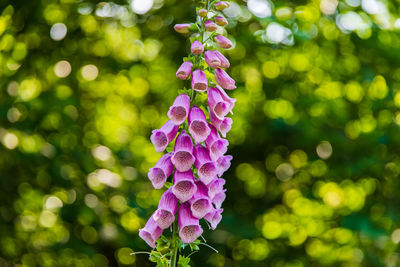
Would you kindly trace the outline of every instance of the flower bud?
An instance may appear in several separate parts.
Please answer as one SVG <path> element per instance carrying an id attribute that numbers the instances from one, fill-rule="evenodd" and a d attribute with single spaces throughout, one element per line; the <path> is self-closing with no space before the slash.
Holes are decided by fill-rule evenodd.
<path id="1" fill-rule="evenodd" d="M 232 47 L 232 45 L 231 41 L 227 38 L 221 35 L 218 35 L 214 37 L 215 42 L 222 48 L 228 49 Z"/>
<path id="2" fill-rule="evenodd" d="M 200 41 L 196 40 L 192 43 L 191 47 L 191 51 L 194 55 L 198 55 L 202 54 L 204 50 L 204 46 L 203 45 Z"/>
<path id="3" fill-rule="evenodd" d="M 217 25 L 222 26 L 224 26 L 228 24 L 228 21 L 222 16 L 217 16 L 215 17 L 214 18 L 214 19 Z"/>
<path id="4" fill-rule="evenodd" d="M 221 2 L 216 2 L 214 5 L 217 10 L 221 11 L 229 7 L 230 6 L 229 2 L 225 1 L 219 1 Z"/>
<path id="5" fill-rule="evenodd" d="M 204 24 L 205 27 L 207 31 L 212 32 L 216 30 L 217 30 L 218 27 L 217 24 L 210 20 L 207 20 Z"/>
<path id="6" fill-rule="evenodd" d="M 198 15 L 202 17 L 205 17 L 207 15 L 208 11 L 205 9 L 201 9 L 198 11 Z"/>
<path id="7" fill-rule="evenodd" d="M 179 33 L 186 34 L 184 33 L 189 33 L 189 29 L 191 25 L 187 23 L 183 24 L 177 24 L 174 26 L 174 30 Z"/>

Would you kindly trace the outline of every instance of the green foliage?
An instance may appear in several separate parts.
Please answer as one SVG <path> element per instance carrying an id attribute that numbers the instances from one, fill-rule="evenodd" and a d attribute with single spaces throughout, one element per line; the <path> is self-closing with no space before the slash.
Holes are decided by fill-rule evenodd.
<path id="1" fill-rule="evenodd" d="M 189 257 L 185 257 L 181 255 L 179 255 L 178 266 L 179 267 L 190 267 L 189 262 L 190 264 L 190 259 Z"/>

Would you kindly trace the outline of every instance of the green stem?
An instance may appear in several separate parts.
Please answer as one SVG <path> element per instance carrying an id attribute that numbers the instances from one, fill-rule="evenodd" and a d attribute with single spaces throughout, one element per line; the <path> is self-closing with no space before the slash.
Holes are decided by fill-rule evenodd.
<path id="1" fill-rule="evenodd" d="M 170 265 L 169 267 L 176 267 L 177 265 L 178 246 L 177 242 L 179 237 L 178 234 L 178 228 L 176 220 L 173 224 L 172 244 L 171 252 Z"/>

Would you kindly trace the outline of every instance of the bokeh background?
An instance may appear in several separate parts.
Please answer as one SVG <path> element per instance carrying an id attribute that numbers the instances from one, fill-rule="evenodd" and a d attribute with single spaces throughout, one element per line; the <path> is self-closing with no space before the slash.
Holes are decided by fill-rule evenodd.
<path id="1" fill-rule="evenodd" d="M 224 175 L 228 189 L 222 221 L 216 231 L 205 231 L 205 239 L 221 253 L 217 254 L 205 247 L 193 256 L 192 266 L 267 266 L 288 267 L 317 266 L 400 266 L 399 244 L 400 240 L 400 0 L 341 0 L 283 1 L 249 0 L 233 2 L 226 12 L 230 23 L 227 29 L 235 46 L 225 54 L 231 59 L 230 74 L 236 79 L 238 88 L 229 94 L 237 99 L 232 130 L 228 135 L 233 162 L 231 169 Z M 138 236 L 138 231 L 157 206 L 162 190 L 154 190 L 146 176 L 148 170 L 159 158 L 149 140 L 152 129 L 159 128 L 167 119 L 166 113 L 178 90 L 189 85 L 175 78 L 175 72 L 190 49 L 187 37 L 174 33 L 173 24 L 194 21 L 196 3 L 188 0 L 142 0 L 103 2 L 84 0 L 2 0 L 0 7 L 0 266 L 152 266 L 145 255 L 130 256 L 130 252 L 150 250 Z"/>

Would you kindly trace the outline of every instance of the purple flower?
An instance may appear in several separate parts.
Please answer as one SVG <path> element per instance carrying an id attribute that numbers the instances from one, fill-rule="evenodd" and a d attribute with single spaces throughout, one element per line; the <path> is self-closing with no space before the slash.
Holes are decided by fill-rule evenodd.
<path id="1" fill-rule="evenodd" d="M 221 63 L 220 66 L 222 68 L 229 68 L 230 64 L 230 63 L 226 57 L 221 53 L 217 50 L 214 50 L 215 55 L 217 56 Z"/>
<path id="2" fill-rule="evenodd" d="M 231 164 L 231 160 L 234 158 L 230 155 L 228 155 L 220 157 L 217 161 L 218 172 L 218 176 L 221 177 L 225 171 L 226 171 L 230 168 Z"/>
<path id="3" fill-rule="evenodd" d="M 219 192 L 213 197 L 212 202 L 218 210 L 219 209 L 220 209 L 226 197 L 226 193 L 225 195 L 226 190 L 222 190 L 224 191 Z"/>
<path id="4" fill-rule="evenodd" d="M 215 3 L 214 4 L 215 8 L 220 11 L 221 11 L 229 7 L 230 6 L 229 2 L 225 1 L 220 1 Z"/>
<path id="5" fill-rule="evenodd" d="M 205 115 L 202 109 L 198 108 L 197 106 L 193 106 L 190 111 L 188 118 L 189 128 L 189 132 L 192 136 L 196 143 L 199 143 L 204 142 L 210 133 L 210 129 L 207 122 Z"/>
<path id="6" fill-rule="evenodd" d="M 222 48 L 227 49 L 231 48 L 232 46 L 232 42 L 227 38 L 221 35 L 218 35 L 214 37 L 215 42 Z"/>
<path id="7" fill-rule="evenodd" d="M 195 184 L 195 180 L 193 174 L 191 170 L 189 170 L 185 172 L 180 172 L 176 170 L 174 174 L 173 181 L 172 191 L 177 198 L 182 202 L 188 201 L 195 194 L 197 190 L 197 186 Z"/>
<path id="8" fill-rule="evenodd" d="M 159 129 L 153 130 L 150 139 L 153 144 L 154 145 L 157 152 L 163 152 L 171 141 L 174 139 L 178 131 L 179 127 L 179 126 L 175 125 L 171 120 L 169 120 Z"/>
<path id="9" fill-rule="evenodd" d="M 220 86 L 225 89 L 231 90 L 236 88 L 235 83 L 235 82 L 223 69 L 217 68 L 214 73 L 215 75 L 215 79 Z"/>
<path id="10" fill-rule="evenodd" d="M 204 25 L 207 31 L 211 32 L 215 31 L 218 27 L 217 24 L 210 20 L 206 20 L 208 21 L 205 21 Z"/>
<path id="11" fill-rule="evenodd" d="M 212 161 L 209 151 L 207 148 L 200 144 L 197 144 L 194 148 L 194 154 L 196 158 L 196 160 L 194 164 L 197 170 L 198 170 L 198 174 L 200 181 L 207 185 L 215 178 L 218 172 L 218 167 L 216 163 L 217 162 Z"/>
<path id="12" fill-rule="evenodd" d="M 173 153 L 172 152 L 170 153 L 164 154 L 158 161 L 154 167 L 149 169 L 148 176 L 148 177 L 152 183 L 152 184 L 155 189 L 159 189 L 163 187 L 167 179 L 171 174 L 173 170 L 174 166 L 172 162 L 171 163 L 171 158 Z"/>
<path id="13" fill-rule="evenodd" d="M 216 115 L 218 119 L 223 120 L 226 115 L 232 110 L 232 104 L 228 102 L 223 99 L 221 93 L 220 95 L 220 91 L 215 88 L 210 87 L 207 93 L 207 98 L 209 107 L 212 112 Z"/>
<path id="14" fill-rule="evenodd" d="M 210 199 L 212 199 L 219 193 L 223 191 L 223 187 L 225 184 L 225 180 L 221 178 L 215 178 L 215 179 L 211 181 L 208 185 L 208 194 Z"/>
<path id="15" fill-rule="evenodd" d="M 230 107 L 229 110 L 230 108 L 230 113 L 234 114 L 233 113 L 232 110 L 235 104 L 236 101 L 237 100 L 228 96 L 224 89 L 223 90 L 220 86 L 216 86 L 216 88 L 219 92 L 221 96 L 225 102 L 229 103 Z"/>
<path id="16" fill-rule="evenodd" d="M 212 207 L 210 200 L 208 196 L 208 189 L 206 185 L 202 182 L 200 181 L 196 181 L 197 190 L 193 197 L 189 200 L 190 206 L 193 216 L 199 219 L 203 218 L 207 213 L 211 211 Z"/>
<path id="17" fill-rule="evenodd" d="M 209 125 L 211 131 L 205 142 L 206 145 L 209 150 L 211 159 L 215 161 L 222 156 L 227 152 L 227 148 L 229 144 L 228 140 L 220 138 L 218 132 L 214 126 L 210 124 Z"/>
<path id="18" fill-rule="evenodd" d="M 219 58 L 216 54 L 215 51 L 209 50 L 207 50 L 204 54 L 206 63 L 212 68 L 214 68 L 214 69 L 221 66 L 221 62 Z"/>
<path id="19" fill-rule="evenodd" d="M 208 221 L 212 230 L 215 230 L 217 226 L 220 222 L 222 220 L 222 216 L 221 214 L 223 211 L 223 209 L 212 209 L 211 211 L 204 216 L 204 219 Z"/>
<path id="20" fill-rule="evenodd" d="M 194 55 L 198 55 L 202 54 L 204 50 L 204 46 L 203 45 L 200 41 L 196 40 L 192 43 L 191 47 L 191 51 Z"/>
<path id="21" fill-rule="evenodd" d="M 205 9 L 201 9 L 198 11 L 198 15 L 202 17 L 205 17 L 207 15 L 208 11 Z"/>
<path id="22" fill-rule="evenodd" d="M 190 108 L 190 98 L 186 94 L 182 94 L 178 96 L 177 96 L 173 104 L 169 109 L 168 113 L 167 114 L 169 118 L 175 125 L 179 125 L 183 123 L 186 119 L 188 116 Z"/>
<path id="23" fill-rule="evenodd" d="M 158 208 L 156 211 L 153 215 L 154 220 L 161 229 L 165 229 L 169 227 L 175 220 L 175 215 L 177 208 L 178 201 L 176 197 L 172 192 L 171 189 L 167 189 L 169 190 L 165 191 L 161 198 L 159 203 Z"/>
<path id="24" fill-rule="evenodd" d="M 192 78 L 191 83 L 192 89 L 197 91 L 202 92 L 206 91 L 208 87 L 208 81 L 203 71 L 199 69 L 196 69 L 192 74 Z"/>
<path id="25" fill-rule="evenodd" d="M 191 212 L 189 203 L 185 202 L 179 207 L 178 216 L 179 235 L 183 243 L 191 243 L 195 241 L 203 232 L 203 230 L 199 224 L 199 220 L 193 216 Z"/>
<path id="26" fill-rule="evenodd" d="M 188 61 L 186 61 L 182 63 L 182 64 L 179 68 L 176 73 L 176 77 L 182 80 L 187 80 L 192 72 L 192 68 L 193 66 L 192 62 Z"/>
<path id="27" fill-rule="evenodd" d="M 186 34 L 184 33 L 189 33 L 190 24 L 186 23 L 184 24 L 177 24 L 174 26 L 174 30 L 179 33 Z"/>
<path id="28" fill-rule="evenodd" d="M 144 228 L 140 229 L 139 230 L 139 235 L 147 244 L 153 248 L 155 248 L 155 242 L 161 235 L 163 231 L 157 224 L 154 219 L 152 215 L 147 222 Z"/>
<path id="29" fill-rule="evenodd" d="M 228 24 L 228 22 L 225 17 L 221 16 L 215 16 L 214 19 L 217 25 L 222 26 L 224 26 Z"/>
<path id="30" fill-rule="evenodd" d="M 178 136 L 175 142 L 175 145 L 173 155 L 171 159 L 172 162 L 175 166 L 178 171 L 183 172 L 190 170 L 195 160 L 195 158 L 193 155 L 193 145 L 191 137 L 185 132 L 187 131 L 182 130 L 182 131 Z"/>
<path id="31" fill-rule="evenodd" d="M 211 109 L 209 114 L 211 123 L 216 127 L 223 137 L 226 137 L 226 134 L 230 131 L 232 123 L 233 123 L 232 119 L 228 117 L 226 117 L 222 120 L 221 120 L 216 116 L 212 110 Z"/>

